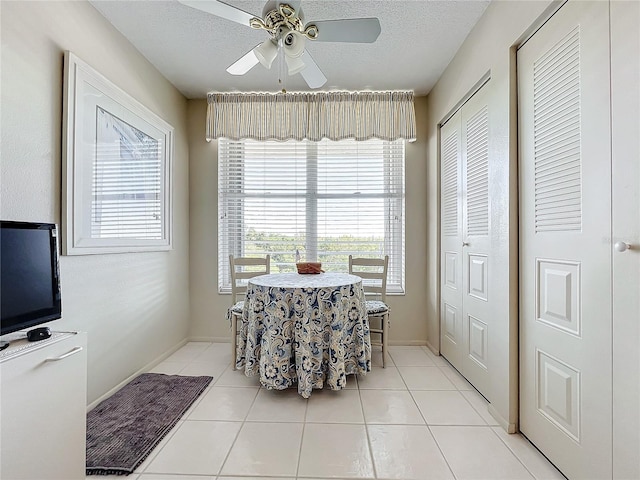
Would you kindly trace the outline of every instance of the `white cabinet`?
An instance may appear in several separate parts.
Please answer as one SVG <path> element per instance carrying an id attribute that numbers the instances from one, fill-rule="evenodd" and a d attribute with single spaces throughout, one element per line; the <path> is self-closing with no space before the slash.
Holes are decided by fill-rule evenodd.
<path id="1" fill-rule="evenodd" d="M 0 354 L 0 478 L 7 480 L 31 479 L 36 480 L 72 480 L 85 478 L 86 434 L 86 386 L 87 382 L 86 333 L 55 332 L 50 339 L 31 343 L 24 340 L 11 341 L 11 346 Z"/>

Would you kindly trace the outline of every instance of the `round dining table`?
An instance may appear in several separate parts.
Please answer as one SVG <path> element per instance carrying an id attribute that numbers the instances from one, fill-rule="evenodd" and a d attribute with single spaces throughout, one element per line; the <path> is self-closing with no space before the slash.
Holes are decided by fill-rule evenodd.
<path id="1" fill-rule="evenodd" d="M 346 386 L 347 374 L 365 374 L 371 370 L 371 352 L 370 335 L 362 278 L 351 274 L 330 272 L 317 274 L 282 273 L 257 276 L 249 280 L 238 338 L 236 367 L 243 370 L 247 376 L 259 376 L 261 384 L 267 388 L 282 390 L 297 384 L 299 394 L 308 399 L 314 389 L 327 388 L 338 390 Z"/>

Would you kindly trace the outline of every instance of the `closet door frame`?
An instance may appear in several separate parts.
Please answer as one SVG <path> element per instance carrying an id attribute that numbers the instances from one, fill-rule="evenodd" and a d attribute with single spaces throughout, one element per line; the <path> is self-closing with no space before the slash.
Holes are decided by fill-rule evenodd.
<path id="1" fill-rule="evenodd" d="M 611 37 L 612 183 L 613 191 L 613 352 L 613 478 L 640 478 L 640 396 L 640 172 L 640 146 L 637 135 L 640 130 L 640 93 L 638 89 L 640 82 L 640 4 L 636 2 L 625 2 L 615 1 L 610 5 Z M 615 248 L 617 242 L 628 243 L 632 248 L 621 252 Z"/>

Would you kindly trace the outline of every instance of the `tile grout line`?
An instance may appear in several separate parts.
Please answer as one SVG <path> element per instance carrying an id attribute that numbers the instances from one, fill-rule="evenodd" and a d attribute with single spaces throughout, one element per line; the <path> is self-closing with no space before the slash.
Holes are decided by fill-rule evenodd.
<path id="1" fill-rule="evenodd" d="M 146 472 L 146 471 L 156 458 L 166 446 L 170 440 L 184 423 L 187 419 L 181 417 L 174 427 L 171 430 L 158 444 L 152 451 L 150 455 L 143 461 L 141 465 L 148 461 L 148 463 L 142 470 L 138 472 L 138 478 L 142 477 Z M 206 392 L 212 387 L 215 382 L 212 380 L 205 390 L 198 396 L 198 401 L 193 403 L 189 408 L 188 411 L 193 409 L 198 404 L 202 401 Z M 178 374 L 192 362 L 190 361 L 185 364 L 179 371 Z"/>
<path id="2" fill-rule="evenodd" d="M 414 403 L 414 404 L 423 420 L 425 425 L 444 461 L 452 475 L 453 479 L 458 479 L 457 478 L 449 462 L 436 439 L 431 429 L 430 425 L 427 421 L 417 403 L 413 394 L 413 390 L 409 388 L 398 367 L 398 371 L 402 380 L 405 384 L 405 386 L 411 397 Z M 458 388 L 454 383 L 454 387 Z M 396 369 L 398 366 L 396 364 Z M 452 390 L 454 391 L 458 391 L 458 390 Z M 451 390 L 447 390 L 448 391 L 453 391 Z"/>
<path id="3" fill-rule="evenodd" d="M 427 424 L 427 427 L 435 443 L 438 450 L 442 456 L 454 479 L 458 478 L 449 462 L 440 445 L 429 424 Z"/>
<path id="4" fill-rule="evenodd" d="M 433 432 L 422 411 L 416 401 L 412 390 L 409 390 L 409 393 L 413 401 L 416 408 L 417 408 L 419 413 L 424 421 L 429 433 L 437 447 L 439 452 L 452 475 L 454 479 L 458 479 L 457 478 L 449 462 L 441 448 Z"/>
<path id="5" fill-rule="evenodd" d="M 261 389 L 259 387 L 256 392 L 253 400 L 246 413 L 236 434 L 223 461 L 221 463 L 217 473 L 216 478 L 221 475 L 224 467 L 232 450 L 235 445 L 240 434 L 246 423 L 249 414 L 254 405 L 259 394 Z M 231 362 L 223 372 L 223 374 L 230 368 L 232 368 Z M 222 377 L 222 374 L 219 376 Z"/>
<path id="6" fill-rule="evenodd" d="M 471 407 L 473 411 L 477 413 L 485 423 L 485 425 L 454 425 L 458 427 L 462 426 L 467 427 L 488 427 L 491 431 L 507 448 L 510 452 L 533 478 L 536 478 L 534 474 L 527 468 L 519 457 L 515 453 L 496 433 L 493 429 L 493 426 L 489 425 L 488 423 L 467 397 L 461 392 L 470 391 L 474 392 L 476 390 L 463 390 L 455 383 L 451 379 L 445 372 L 448 368 L 454 368 L 455 372 L 462 376 L 453 366 L 446 365 L 437 366 L 440 370 L 454 386 L 456 389 L 464 399 Z M 431 429 L 431 425 L 427 423 L 430 432 L 433 437 L 436 444 L 449 468 L 454 476 L 455 478 L 455 474 L 441 448 L 436 438 Z M 436 426 L 454 426 L 452 425 L 433 425 Z M 421 410 L 418 411 L 422 414 Z"/>
<path id="7" fill-rule="evenodd" d="M 373 469 L 373 474 L 375 479 L 383 479 L 378 474 L 372 445 L 372 441 L 369 430 L 369 426 L 375 426 L 379 425 L 388 426 L 407 426 L 411 425 L 418 426 L 425 425 L 446 465 L 454 478 L 457 478 L 449 462 L 435 436 L 432 429 L 434 427 L 477 427 L 490 428 L 492 432 L 517 460 L 532 478 L 537 479 L 532 470 L 530 470 L 521 458 L 493 428 L 501 428 L 495 425 L 490 425 L 480 412 L 464 392 L 470 391 L 470 396 L 476 392 L 472 386 L 468 389 L 462 389 L 444 372 L 454 367 L 447 365 L 439 365 L 434 362 L 434 365 L 403 365 L 407 367 L 437 367 L 454 386 L 454 390 L 448 389 L 444 390 L 440 389 L 410 389 L 404 377 L 400 371 L 400 366 L 396 365 L 390 353 L 391 366 L 396 368 L 399 374 L 405 389 L 391 388 L 361 388 L 358 379 L 357 375 L 352 376 L 356 384 L 355 390 L 358 390 L 358 396 L 363 416 L 363 420 L 367 442 Z M 425 392 L 436 391 L 456 391 L 464 397 L 466 404 L 470 405 L 473 412 L 480 416 L 484 424 L 480 425 L 445 424 L 429 424 L 426 419 L 422 411 L 418 405 L 414 395 L 418 392 Z M 363 403 L 362 391 L 401 392 L 407 391 L 410 395 L 414 406 L 417 410 L 424 423 L 423 424 L 407 423 L 372 423 L 367 420 Z M 272 478 L 286 478 L 290 480 L 305 480 L 310 477 L 300 477 L 301 456 L 305 437 L 307 423 L 312 424 L 320 424 L 328 422 L 308 422 L 309 399 L 305 400 L 305 409 L 302 424 L 302 429 L 299 446 L 295 476 L 291 477 L 286 475 L 277 477 L 272 475 L 266 475 L 259 474 L 255 477 L 266 480 Z M 226 463 L 245 425 L 252 422 L 249 418 L 252 409 L 255 405 L 258 397 L 263 388 L 258 386 L 255 396 L 242 421 L 229 421 L 235 423 L 240 423 L 240 427 L 232 442 L 226 455 L 222 462 L 217 474 L 208 475 L 202 476 L 203 480 L 206 478 L 213 480 L 228 476 L 222 474 L 222 470 Z M 153 472 L 145 473 L 147 469 L 164 448 L 168 442 L 175 434 L 178 429 L 187 421 L 198 421 L 196 420 L 191 420 L 186 417 L 178 422 L 175 427 L 164 440 L 163 446 L 149 460 L 149 464 L 142 470 L 138 472 L 134 472 L 136 480 L 144 480 L 146 475 L 152 475 Z M 202 402 L 205 394 L 215 387 L 222 376 L 230 370 L 232 364 L 227 364 L 217 376 L 219 377 L 210 384 L 197 401 L 188 408 L 191 412 Z M 195 363 L 197 363 L 198 354 L 182 367 L 177 374 L 180 374 Z M 248 385 L 222 385 L 222 387 L 235 388 L 256 388 Z M 342 425 L 363 425 L 359 423 L 331 422 L 327 424 Z M 237 474 L 230 474 L 228 478 L 245 478 L 245 476 Z M 181 472 L 181 474 L 174 474 L 178 478 L 186 478 L 190 476 Z M 298 422 L 287 422 L 279 421 L 278 424 L 287 423 L 300 423 Z M 214 345 L 215 341 L 209 344 L 209 346 Z M 429 357 L 429 351 L 425 353 Z M 324 477 L 312 477 L 314 478 L 326 478 Z M 454 369 L 455 373 L 461 374 Z M 255 420 L 255 422 L 260 422 L 260 420 Z"/>
<path id="8" fill-rule="evenodd" d="M 483 420 L 489 427 L 500 426 L 497 424 L 493 425 L 488 422 L 484 417 L 483 415 L 473 404 L 467 397 L 463 392 L 468 391 L 470 390 L 458 390 L 461 394 L 462 396 L 477 414 L 480 415 Z M 477 395 L 483 396 L 474 390 L 470 392 L 473 392 L 479 394 Z M 487 405 L 491 405 L 490 404 L 487 400 Z M 486 413 L 488 414 L 488 410 Z"/>
<path id="9" fill-rule="evenodd" d="M 163 450 L 172 438 L 187 420 L 181 417 L 171 430 L 166 434 L 147 457 L 140 465 L 142 465 L 147 462 L 148 462 L 146 466 L 141 470 L 137 473 L 140 478 L 155 460 L 155 459 Z M 188 410 L 191 410 L 202 398 L 207 390 L 206 388 L 199 396 L 199 401 L 191 405 Z M 136 473 L 134 469 L 134 473 Z"/>
<path id="10" fill-rule="evenodd" d="M 525 463 L 515 451 L 494 431 L 494 427 L 490 427 L 492 432 L 505 446 L 511 453 L 522 465 L 525 469 L 535 480 L 539 478 L 529 469 Z M 545 458 L 550 465 L 557 469 L 549 460 Z M 497 428 L 501 428 L 499 425 Z M 558 469 L 559 474 L 560 473 Z"/>
<path id="11" fill-rule="evenodd" d="M 307 397 L 305 400 L 305 411 L 303 420 L 303 424 L 299 447 L 295 478 L 297 479 L 299 475 L 299 471 L 300 467 L 302 450 L 307 421 L 307 415 L 310 401 Z"/>
<path id="12" fill-rule="evenodd" d="M 491 431 L 508 450 L 516 459 L 531 476 L 534 479 L 538 478 L 534 475 L 534 474 L 535 473 L 531 472 L 527 466 L 522 460 L 509 446 L 493 429 L 493 427 L 489 427 Z"/>
<path id="13" fill-rule="evenodd" d="M 364 406 L 362 400 L 361 391 L 358 383 L 358 396 L 363 417 L 363 422 L 365 430 L 365 434 L 367 439 L 367 443 L 370 455 L 373 472 L 373 478 L 377 479 L 378 477 L 375 459 L 368 427 L 367 419 L 365 413 Z"/>

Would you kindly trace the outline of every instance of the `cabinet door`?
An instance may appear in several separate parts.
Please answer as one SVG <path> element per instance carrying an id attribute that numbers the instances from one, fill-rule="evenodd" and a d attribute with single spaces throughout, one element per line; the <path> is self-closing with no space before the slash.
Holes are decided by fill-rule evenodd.
<path id="1" fill-rule="evenodd" d="M 33 349 L 15 358 L 6 360 L 0 364 L 1 405 L 2 413 L 0 426 L 2 455 L 0 462 L 0 478 L 15 480 L 27 479 L 36 480 L 72 480 L 85 478 L 86 437 L 86 334 L 75 334 L 70 337 L 53 343 L 41 346 L 34 344 Z"/>

